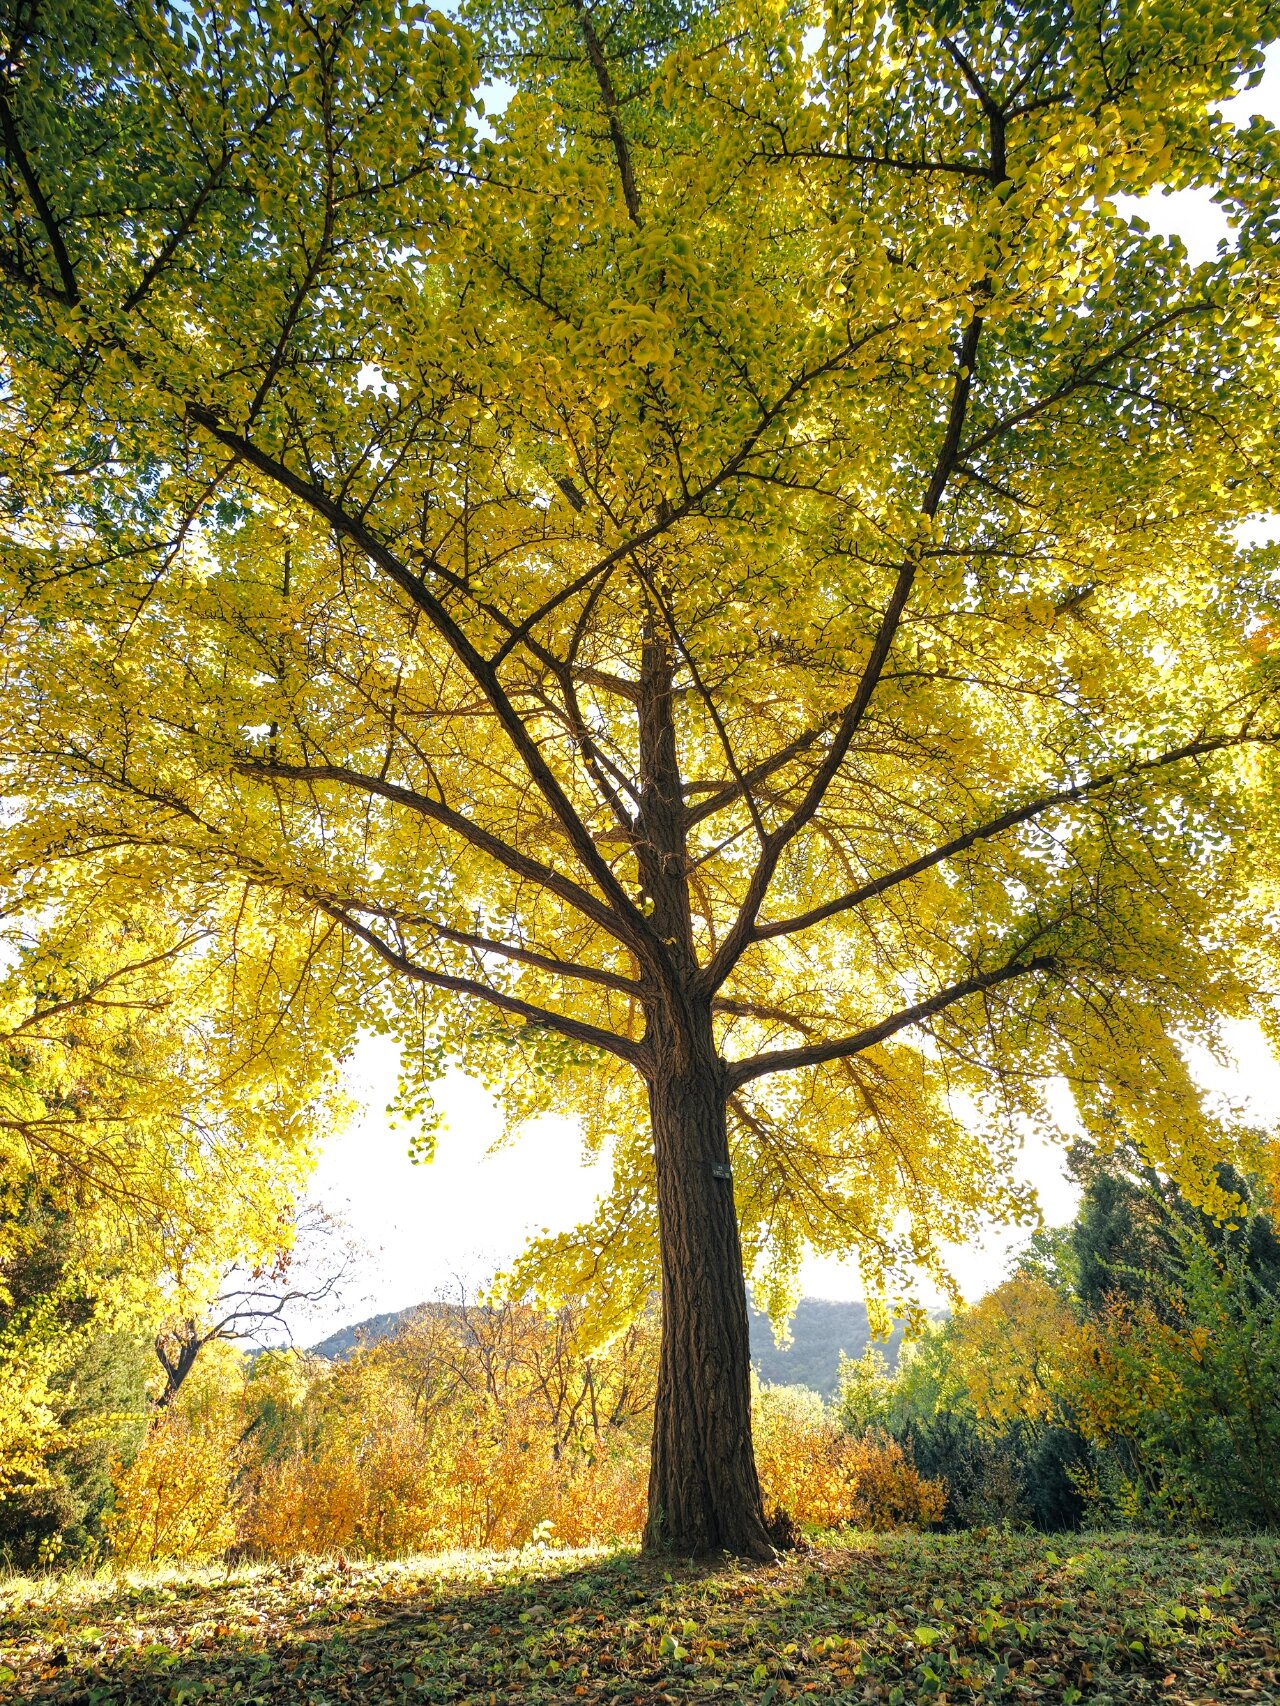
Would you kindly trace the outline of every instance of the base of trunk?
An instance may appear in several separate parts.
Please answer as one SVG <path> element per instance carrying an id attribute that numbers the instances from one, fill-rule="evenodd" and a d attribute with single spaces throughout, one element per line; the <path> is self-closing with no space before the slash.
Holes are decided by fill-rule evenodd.
<path id="1" fill-rule="evenodd" d="M 745 1283 L 729 1159 L 721 1071 L 711 1040 L 708 1014 L 705 1055 L 691 1067 L 656 1079 L 650 1086 L 662 1259 L 662 1338 L 655 1411 L 645 1549 L 697 1556 L 721 1552 L 762 1560 L 777 1556 L 765 1520 L 751 1437 L 749 1329 Z"/>
<path id="2" fill-rule="evenodd" d="M 758 1485 L 741 1484 L 729 1491 L 722 1485 L 712 1491 L 687 1461 L 660 1459 L 656 1453 L 651 1475 L 650 1509 L 643 1539 L 644 1552 L 694 1558 L 723 1554 L 764 1562 L 775 1561 L 786 1544 L 775 1544 L 760 1505 Z M 664 1500 L 652 1486 L 658 1480 L 668 1497 Z"/>

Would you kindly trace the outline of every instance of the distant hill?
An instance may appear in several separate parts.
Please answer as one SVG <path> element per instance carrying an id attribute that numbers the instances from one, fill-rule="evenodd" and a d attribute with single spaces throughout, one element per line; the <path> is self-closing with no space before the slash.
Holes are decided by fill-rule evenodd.
<path id="1" fill-rule="evenodd" d="M 841 1302 L 807 1298 L 801 1301 L 791 1324 L 791 1343 L 778 1348 L 766 1315 L 749 1309 L 752 1360 L 762 1380 L 769 1384 L 803 1385 L 829 1397 L 834 1396 L 841 1352 L 853 1359 L 861 1356 L 872 1339 L 865 1305 L 862 1301 Z M 426 1309 L 445 1306 L 421 1304 L 402 1311 L 379 1314 L 340 1330 L 310 1348 L 313 1354 L 331 1360 L 345 1359 L 361 1344 L 373 1344 L 399 1333 Z M 895 1364 L 904 1329 L 898 1324 L 890 1338 L 879 1345 L 891 1366 Z"/>
<path id="2" fill-rule="evenodd" d="M 866 1306 L 863 1301 L 839 1302 L 805 1297 L 798 1305 L 790 1326 L 790 1343 L 783 1347 L 776 1346 L 768 1317 L 754 1309 L 749 1310 L 752 1359 L 762 1381 L 772 1385 L 784 1384 L 806 1386 L 829 1398 L 836 1393 L 838 1366 L 842 1353 L 854 1360 L 862 1355 L 872 1341 Z M 895 1365 L 903 1335 L 903 1324 L 897 1323 L 890 1338 L 877 1343 L 891 1366 Z"/>
<path id="3" fill-rule="evenodd" d="M 333 1361 L 346 1359 L 361 1345 L 371 1345 L 396 1335 L 407 1327 L 428 1305 L 420 1304 L 400 1311 L 377 1314 L 357 1323 L 338 1330 L 322 1341 L 308 1348 L 311 1354 Z"/>

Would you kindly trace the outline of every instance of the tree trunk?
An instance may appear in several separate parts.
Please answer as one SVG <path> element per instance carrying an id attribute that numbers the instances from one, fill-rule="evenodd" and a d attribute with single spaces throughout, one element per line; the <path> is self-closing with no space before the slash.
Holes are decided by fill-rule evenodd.
<path id="1" fill-rule="evenodd" d="M 773 1556 L 765 1525 L 751 1439 L 749 1339 L 744 1276 L 727 1141 L 724 1069 L 715 1045 L 709 993 L 700 993 L 689 895 L 686 826 L 673 711 L 673 660 L 653 611 L 645 633 L 640 676 L 639 733 L 642 784 L 635 850 L 656 933 L 669 952 L 669 974 L 646 1007 L 646 1042 L 650 1050 L 648 1088 L 654 1149 L 662 1272 L 662 1333 L 655 1409 L 645 1546 L 696 1555 L 721 1550 L 758 1558 Z"/>
<path id="2" fill-rule="evenodd" d="M 722 1067 L 716 1056 L 708 1012 L 701 1046 L 687 1059 L 686 1049 L 658 1049 L 658 1059 L 671 1068 L 657 1072 L 649 1086 L 655 1157 L 662 1264 L 662 1330 L 652 1449 L 645 1547 L 695 1555 L 720 1550 L 757 1558 L 774 1556 L 765 1524 L 751 1437 L 749 1343 L 745 1285 L 727 1142 Z"/>
<path id="3" fill-rule="evenodd" d="M 156 1408 L 161 1409 L 168 1407 L 176 1397 L 206 1341 L 197 1331 L 194 1321 L 188 1320 L 181 1331 L 161 1332 L 154 1340 L 155 1351 L 166 1377 L 166 1386 L 156 1401 Z"/>

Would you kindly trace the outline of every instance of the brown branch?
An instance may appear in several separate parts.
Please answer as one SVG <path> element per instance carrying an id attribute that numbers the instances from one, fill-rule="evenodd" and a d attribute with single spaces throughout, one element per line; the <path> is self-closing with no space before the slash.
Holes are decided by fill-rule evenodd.
<path id="1" fill-rule="evenodd" d="M 767 164 L 776 164 L 783 161 L 800 160 L 896 170 L 909 174 L 934 173 L 957 176 L 984 183 L 990 181 L 990 168 L 978 162 L 958 162 L 908 159 L 889 155 L 861 154 L 839 149 L 805 148 L 801 149 L 785 148 L 780 151 L 763 151 L 758 157 Z"/>
<path id="2" fill-rule="evenodd" d="M 625 839 L 630 840 L 636 826 L 631 815 L 610 779 L 610 772 L 625 791 L 632 792 L 630 783 L 591 735 L 581 708 L 570 665 L 559 660 L 539 646 L 534 646 L 535 654 L 541 655 L 560 689 L 564 713 L 571 734 L 600 796 L 608 807 Z"/>
<path id="3" fill-rule="evenodd" d="M 690 785 L 685 791 L 690 794 L 700 791 L 713 790 L 712 797 L 687 811 L 686 823 L 691 826 L 714 814 L 733 802 L 745 788 L 753 787 L 811 747 L 839 721 L 839 713 L 832 713 L 820 723 L 805 731 L 771 756 L 748 769 L 740 779 L 730 784 L 711 783 Z"/>
<path id="4" fill-rule="evenodd" d="M 662 973 L 663 956 L 647 921 L 597 849 L 593 839 L 499 681 L 495 666 L 483 657 L 440 600 L 376 534 L 314 482 L 304 478 L 241 434 L 225 426 L 215 411 L 197 403 L 187 405 L 191 418 L 249 465 L 298 498 L 356 546 L 422 611 L 484 694 L 508 738 L 561 825 L 572 848 L 608 900 L 613 932 L 619 932 L 644 962 Z M 428 567 L 438 566 L 428 557 Z"/>
<path id="5" fill-rule="evenodd" d="M 604 969 L 565 960 L 517 945 L 456 929 L 433 920 L 414 917 L 404 919 L 405 923 L 415 928 L 427 927 L 443 939 L 482 953 L 492 953 L 554 974 L 600 985 L 633 998 L 639 998 L 641 987 L 636 981 Z"/>
<path id="6" fill-rule="evenodd" d="M 910 554 L 899 569 L 895 585 L 853 700 L 844 710 L 831 745 L 799 804 L 767 838 L 738 914 L 720 949 L 702 973 L 703 987 L 713 991 L 720 986 L 753 938 L 759 912 L 785 849 L 815 815 L 831 783 L 843 763 L 882 674 L 916 575 L 917 558 Z M 972 384 L 973 371 L 982 325 L 981 315 L 973 314 L 962 341 L 946 428 L 921 510 L 928 517 L 934 516 L 956 461 Z"/>
<path id="7" fill-rule="evenodd" d="M 952 37 L 941 35 L 938 39 L 960 70 L 965 81 L 988 117 L 999 116 L 1000 107 L 981 79 L 972 63 Z"/>
<path id="8" fill-rule="evenodd" d="M 327 782 L 353 788 L 405 807 L 450 830 L 516 874 L 551 891 L 620 940 L 628 941 L 611 909 L 590 892 L 552 868 L 519 851 L 453 808 L 406 787 L 335 764 L 290 764 L 277 761 L 242 760 L 232 767 L 240 774 L 261 779 L 305 783 Z"/>
<path id="9" fill-rule="evenodd" d="M 1085 782 L 1044 795 L 1009 810 L 896 869 L 815 908 L 791 918 L 758 924 L 751 939 L 758 941 L 795 933 L 860 905 L 985 840 L 990 839 L 1059 806 L 1074 803 L 1141 774 L 1252 741 L 1269 739 L 1244 734 L 1192 742 L 1172 751 L 1102 775 Z"/>
<path id="10" fill-rule="evenodd" d="M 884 1041 L 900 1031 L 928 1019 L 973 994 L 983 992 L 1029 974 L 1053 970 L 1058 963 L 1052 954 L 1043 954 L 1028 960 L 1017 959 L 949 986 L 929 998 L 855 1034 L 828 1042 L 766 1052 L 728 1065 L 725 1077 L 730 1094 L 754 1078 L 780 1071 L 800 1069 L 856 1055 Z"/>
<path id="11" fill-rule="evenodd" d="M 729 997 L 717 996 L 712 1001 L 712 1012 L 730 1017 L 750 1018 L 765 1023 L 778 1025 L 790 1030 L 803 1037 L 812 1037 L 817 1029 L 817 1021 L 801 1018 L 785 1010 L 769 1004 Z"/>
<path id="12" fill-rule="evenodd" d="M 218 165 L 201 186 L 175 227 L 141 275 L 138 283 L 125 298 L 122 304 L 123 311 L 132 312 L 141 302 L 181 246 L 190 232 L 209 198 L 219 186 L 233 156 L 229 145 L 224 141 Z"/>
<path id="13" fill-rule="evenodd" d="M 676 650 L 683 659 L 695 688 L 703 702 L 714 727 L 729 770 L 745 801 L 761 844 L 766 841 L 766 830 L 754 797 L 746 782 L 733 750 L 729 735 L 712 693 L 705 684 L 700 671 L 679 630 L 673 611 L 649 576 L 645 576 L 645 585 L 661 612 Z M 687 830 L 689 820 L 687 812 L 683 819 Z"/>
<path id="14" fill-rule="evenodd" d="M 640 200 L 628 143 L 621 127 L 618 103 L 607 61 L 599 38 L 583 0 L 572 0 L 587 51 L 603 101 L 627 211 L 632 223 L 639 228 L 641 224 Z"/>
<path id="15" fill-rule="evenodd" d="M 363 942 L 388 964 L 411 980 L 452 993 L 478 999 L 525 1020 L 527 1024 L 554 1030 L 584 1044 L 611 1052 L 643 1072 L 647 1060 L 646 1051 L 640 1046 L 605 1029 L 541 1007 L 505 993 L 476 980 L 434 970 L 421 965 L 386 942 L 377 932 L 362 924 L 340 907 L 318 898 L 314 903 L 338 924 Z"/>
<path id="16" fill-rule="evenodd" d="M 61 291 L 54 293 L 65 305 L 74 307 L 80 299 L 74 270 L 57 221 L 24 150 L 7 100 L 0 96 L 0 133 L 28 192 L 54 256 L 61 280 Z"/>

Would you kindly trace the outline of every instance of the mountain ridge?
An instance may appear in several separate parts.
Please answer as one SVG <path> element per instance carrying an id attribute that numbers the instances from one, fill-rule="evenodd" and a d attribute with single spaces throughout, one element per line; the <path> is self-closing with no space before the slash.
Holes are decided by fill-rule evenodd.
<path id="1" fill-rule="evenodd" d="M 791 1320 L 789 1343 L 777 1346 L 767 1316 L 748 1305 L 752 1362 L 761 1380 L 770 1385 L 803 1385 L 827 1398 L 836 1395 L 840 1354 L 856 1359 L 875 1341 L 891 1367 L 895 1366 L 904 1331 L 903 1323 L 897 1322 L 887 1340 L 873 1341 L 865 1302 L 803 1298 Z M 382 1312 L 340 1329 L 308 1348 L 311 1354 L 333 1361 L 348 1358 L 359 1346 L 376 1344 L 402 1331 L 425 1311 L 450 1305 L 424 1302 L 399 1311 Z"/>

